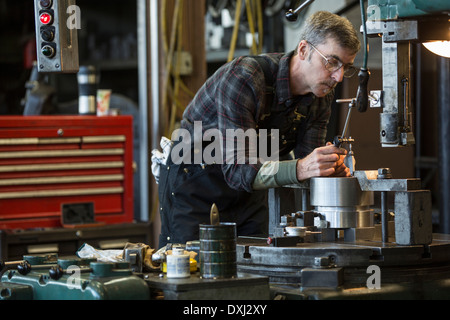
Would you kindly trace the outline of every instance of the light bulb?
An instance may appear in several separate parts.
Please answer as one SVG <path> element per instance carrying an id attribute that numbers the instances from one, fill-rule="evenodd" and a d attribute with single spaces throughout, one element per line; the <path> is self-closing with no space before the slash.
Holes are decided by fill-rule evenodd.
<path id="1" fill-rule="evenodd" d="M 427 49 L 436 54 L 445 57 L 450 58 L 450 41 L 433 41 L 424 43 L 423 44 Z"/>

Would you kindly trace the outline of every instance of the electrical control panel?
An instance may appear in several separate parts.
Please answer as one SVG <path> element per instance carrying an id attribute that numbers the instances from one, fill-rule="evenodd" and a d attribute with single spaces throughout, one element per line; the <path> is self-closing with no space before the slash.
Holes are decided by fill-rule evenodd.
<path id="1" fill-rule="evenodd" d="M 79 68 L 77 29 L 80 27 L 80 10 L 75 4 L 75 0 L 34 0 L 35 14 L 38 71 L 48 73 L 52 72 L 67 73 L 77 73 Z"/>

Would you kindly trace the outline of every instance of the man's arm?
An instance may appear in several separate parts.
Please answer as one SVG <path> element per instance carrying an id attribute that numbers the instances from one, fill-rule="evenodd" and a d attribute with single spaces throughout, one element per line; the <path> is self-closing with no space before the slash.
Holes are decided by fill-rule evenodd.
<path id="1" fill-rule="evenodd" d="M 327 176 L 342 177 L 350 176 L 350 172 L 344 163 L 344 159 L 347 152 L 345 149 L 338 148 L 328 142 L 327 146 L 317 148 L 305 158 L 285 161 L 269 161 L 265 162 L 257 174 L 253 183 L 253 190 L 260 190 L 276 187 L 280 187 L 284 185 L 294 184 L 313 177 L 323 177 Z"/>
<path id="2" fill-rule="evenodd" d="M 297 179 L 300 181 L 313 177 L 334 176 L 349 176 L 350 172 L 344 163 L 344 159 L 347 153 L 345 149 L 335 147 L 330 142 L 326 146 L 317 148 L 310 154 L 306 157 L 297 161 Z"/>

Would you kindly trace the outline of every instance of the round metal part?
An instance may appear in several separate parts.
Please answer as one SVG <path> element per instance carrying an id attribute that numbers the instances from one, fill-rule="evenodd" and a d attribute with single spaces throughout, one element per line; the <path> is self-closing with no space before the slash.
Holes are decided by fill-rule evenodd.
<path id="1" fill-rule="evenodd" d="M 359 207 L 357 210 L 357 217 L 356 215 L 357 223 L 357 228 L 374 227 L 375 224 L 374 219 L 374 213 L 373 209 L 363 208 Z"/>
<path id="2" fill-rule="evenodd" d="M 356 177 L 340 178 L 320 177 L 322 178 L 312 178 L 310 184 L 310 204 L 315 207 L 314 211 L 322 216 L 328 223 L 327 228 L 350 228 L 374 226 L 369 217 L 374 215 L 368 207 L 373 204 L 373 192 L 362 192 Z"/>
<path id="3" fill-rule="evenodd" d="M 215 225 L 199 225 L 200 247 L 200 278 L 211 279 L 231 278 L 237 276 L 236 265 L 236 223 L 222 223 Z"/>

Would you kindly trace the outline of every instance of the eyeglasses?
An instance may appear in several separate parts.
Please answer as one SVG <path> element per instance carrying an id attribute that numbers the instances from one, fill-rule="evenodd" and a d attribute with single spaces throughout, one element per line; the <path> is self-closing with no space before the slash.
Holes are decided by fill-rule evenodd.
<path id="1" fill-rule="evenodd" d="M 330 72 L 335 72 L 341 68 L 344 67 L 344 77 L 349 78 L 353 76 L 356 72 L 357 70 L 358 69 L 353 66 L 349 65 L 345 65 L 339 60 L 333 57 L 328 58 L 313 45 L 309 42 L 308 43 L 315 51 L 321 55 L 324 60 L 325 58 L 325 68 Z"/>

